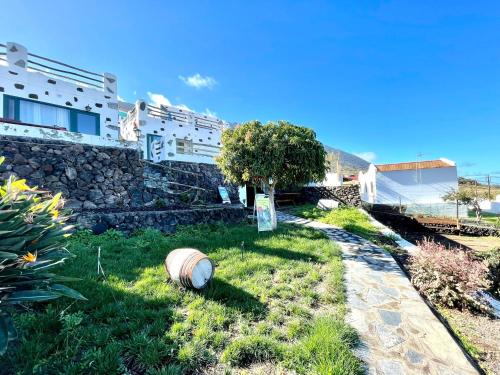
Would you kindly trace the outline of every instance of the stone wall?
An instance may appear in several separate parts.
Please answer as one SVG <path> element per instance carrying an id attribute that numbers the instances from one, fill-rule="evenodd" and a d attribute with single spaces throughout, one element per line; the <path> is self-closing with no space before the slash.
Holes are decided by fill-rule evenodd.
<path id="1" fill-rule="evenodd" d="M 75 213 L 76 221 L 87 228 L 102 221 L 106 226 L 128 231 L 141 227 L 150 226 L 170 232 L 178 224 L 188 224 L 220 221 L 227 222 L 241 220 L 245 215 L 242 207 L 212 207 L 220 202 L 217 186 L 223 185 L 227 187 L 233 202 L 238 203 L 238 188 L 225 183 L 222 175 L 215 165 L 170 161 L 155 164 L 141 159 L 135 150 L 121 148 L 101 147 L 58 141 L 18 137 L 0 136 L 0 155 L 5 156 L 7 160 L 0 167 L 0 181 L 13 174 L 21 178 L 25 178 L 30 185 L 53 193 L 62 192 L 67 208 L 71 208 Z"/>
<path id="2" fill-rule="evenodd" d="M 0 154 L 6 157 L 6 161 L 0 168 L 0 178 L 5 178 L 12 174 L 27 179 L 28 183 L 51 192 L 61 192 L 67 202 L 66 206 L 76 211 L 87 210 L 123 209 L 130 210 L 134 208 L 153 207 L 163 208 L 168 207 L 177 208 L 188 207 L 193 204 L 213 204 L 219 201 L 217 187 L 224 184 L 224 178 L 215 165 L 180 162 L 164 162 L 157 164 L 142 160 L 135 150 L 121 148 L 101 147 L 58 141 L 19 137 L 0 136 Z M 237 187 L 227 185 L 232 200 L 237 201 Z"/>
<path id="3" fill-rule="evenodd" d="M 361 202 L 359 189 L 359 185 L 346 185 L 335 187 L 304 187 L 302 191 L 303 196 L 305 201 L 316 204 L 320 199 L 332 199 L 338 201 L 341 205 L 346 206 L 359 207 L 361 206 Z"/>
<path id="4" fill-rule="evenodd" d="M 77 218 L 77 223 L 84 228 L 92 229 L 97 224 L 104 224 L 104 228 L 112 228 L 129 233 L 139 228 L 150 227 L 169 233 L 175 231 L 177 225 L 181 225 L 224 222 L 225 223 L 235 223 L 243 221 L 246 216 L 246 211 L 239 206 L 229 205 L 225 206 L 222 205 L 213 207 L 173 210 L 138 211 L 128 212 L 117 212 L 101 213 L 92 211 L 81 213 Z"/>

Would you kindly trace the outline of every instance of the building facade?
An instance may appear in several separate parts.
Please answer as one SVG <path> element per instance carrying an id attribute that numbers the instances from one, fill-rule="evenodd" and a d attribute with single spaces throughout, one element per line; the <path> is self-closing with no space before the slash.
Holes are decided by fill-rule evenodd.
<path id="1" fill-rule="evenodd" d="M 169 106 L 155 107 L 141 100 L 134 103 L 126 103 L 118 100 L 117 89 L 117 78 L 111 73 L 96 73 L 29 52 L 24 46 L 16 43 L 0 44 L 0 135 L 19 136 L 59 140 L 105 146 L 135 148 L 139 150 L 145 159 L 155 162 L 170 160 L 214 164 L 214 158 L 219 152 L 221 144 L 221 134 L 227 123 L 216 118 Z"/>
<path id="2" fill-rule="evenodd" d="M 442 204 L 444 195 L 452 190 L 458 190 L 457 168 L 455 163 L 445 158 L 436 160 L 391 164 L 371 164 L 366 172 L 359 172 L 359 178 L 361 198 L 364 202 L 374 204 L 396 205 L 429 204 Z"/>
<path id="3" fill-rule="evenodd" d="M 121 138 L 128 141 L 138 142 L 144 159 L 155 162 L 170 160 L 214 164 L 214 156 L 218 155 L 221 145 L 221 133 L 228 125 L 223 121 L 213 117 L 170 106 L 164 106 L 158 107 L 150 105 L 143 101 L 137 101 L 134 107 L 121 122 Z"/>

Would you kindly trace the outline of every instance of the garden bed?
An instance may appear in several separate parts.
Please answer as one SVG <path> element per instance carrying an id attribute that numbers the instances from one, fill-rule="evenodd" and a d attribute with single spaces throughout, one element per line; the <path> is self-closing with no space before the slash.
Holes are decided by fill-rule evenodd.
<path id="1" fill-rule="evenodd" d="M 88 298 L 86 302 L 61 299 L 51 303 L 26 306 L 24 312 L 14 315 L 22 336 L 19 342 L 10 344 L 8 353 L 0 359 L 1 374 L 27 373 L 172 374 L 205 373 L 269 373 L 278 372 L 354 374 L 360 372 L 360 363 L 351 352 L 356 340 L 355 332 L 344 322 L 345 299 L 342 281 L 343 271 L 340 250 L 320 232 L 283 224 L 273 233 L 257 233 L 255 225 L 242 224 L 237 226 L 207 225 L 185 227 L 168 236 L 149 229 L 128 237 L 118 231 L 109 231 L 97 237 L 83 231 L 72 237 L 69 249 L 77 256 L 60 269 L 58 273 L 82 278 L 72 286 Z M 187 291 L 168 281 L 163 263 L 166 256 L 172 249 L 186 246 L 195 247 L 207 253 L 216 264 L 215 280 L 202 292 Z M 104 275 L 96 275 L 97 250 L 100 246 Z"/>

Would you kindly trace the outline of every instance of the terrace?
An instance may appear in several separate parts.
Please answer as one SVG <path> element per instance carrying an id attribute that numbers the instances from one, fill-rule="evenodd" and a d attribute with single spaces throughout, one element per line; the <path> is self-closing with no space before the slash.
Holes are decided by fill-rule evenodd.
<path id="1" fill-rule="evenodd" d="M 15 43 L 0 44 L 0 112 L 1 134 L 4 135 L 63 140 L 73 142 L 108 146 L 131 147 L 127 142 L 120 142 L 118 135 L 119 125 L 118 120 L 117 81 L 115 76 L 109 73 L 98 73 L 84 69 L 30 52 L 22 45 Z"/>

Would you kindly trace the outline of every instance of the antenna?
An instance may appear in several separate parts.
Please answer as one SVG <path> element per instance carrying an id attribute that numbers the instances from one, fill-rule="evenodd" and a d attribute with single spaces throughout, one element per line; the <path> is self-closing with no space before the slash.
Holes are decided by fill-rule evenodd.
<path id="1" fill-rule="evenodd" d="M 416 155 L 417 160 L 416 163 L 416 182 L 420 184 L 421 182 L 421 173 L 420 164 L 420 160 L 424 154 L 422 152 L 418 152 Z"/>

